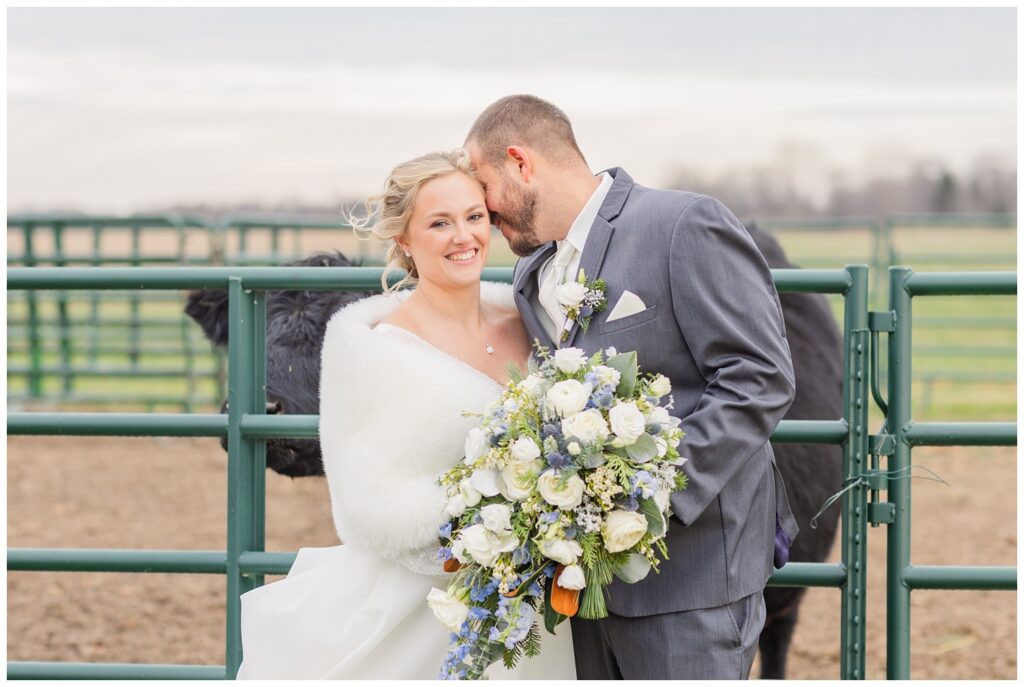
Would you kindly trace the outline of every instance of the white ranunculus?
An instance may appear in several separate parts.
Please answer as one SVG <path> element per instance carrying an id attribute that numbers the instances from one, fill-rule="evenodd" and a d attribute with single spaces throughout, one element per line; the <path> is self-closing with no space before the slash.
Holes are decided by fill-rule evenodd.
<path id="1" fill-rule="evenodd" d="M 632 401 L 615 405 L 609 412 L 609 419 L 612 431 L 627 445 L 634 443 L 639 436 L 645 432 L 645 423 L 644 416 Z"/>
<path id="2" fill-rule="evenodd" d="M 608 385 L 615 389 L 619 384 L 621 380 L 621 373 L 617 370 L 613 368 L 601 365 L 599 365 L 594 367 L 592 371 L 597 377 L 601 384 Z"/>
<path id="3" fill-rule="evenodd" d="M 433 612 L 437 620 L 454 632 L 458 632 L 468 616 L 469 610 L 468 606 L 439 588 L 432 588 L 427 597 L 427 604 Z"/>
<path id="4" fill-rule="evenodd" d="M 491 497 L 497 495 L 499 492 L 496 479 L 498 470 L 490 468 L 486 469 L 478 469 L 473 472 L 469 479 L 469 484 L 484 497 Z"/>
<path id="5" fill-rule="evenodd" d="M 642 513 L 616 509 L 607 514 L 603 529 L 603 535 L 606 551 L 613 553 L 627 550 L 638 543 L 647 531 L 648 527 L 647 519 Z"/>
<path id="6" fill-rule="evenodd" d="M 575 564 L 565 566 L 558 578 L 557 586 L 570 590 L 580 590 L 586 587 L 585 575 L 583 569 Z"/>
<path id="7" fill-rule="evenodd" d="M 445 506 L 445 514 L 450 518 L 458 518 L 465 512 L 467 505 L 465 498 L 461 493 L 458 493 L 448 499 Z"/>
<path id="8" fill-rule="evenodd" d="M 582 552 L 581 546 L 576 542 L 571 540 L 557 539 L 546 539 L 541 541 L 539 548 L 542 555 L 548 558 L 564 565 L 570 565 L 575 564 Z"/>
<path id="9" fill-rule="evenodd" d="M 515 460 L 522 461 L 530 461 L 540 457 L 541 453 L 540 448 L 532 438 L 525 436 L 521 436 L 511 443 L 509 447 L 510 453 Z"/>
<path id="10" fill-rule="evenodd" d="M 663 430 L 669 427 L 670 421 L 670 416 L 666 408 L 658 406 L 648 415 L 648 424 L 657 424 L 661 426 Z"/>
<path id="11" fill-rule="evenodd" d="M 603 442 L 608 436 L 610 430 L 599 409 L 593 408 L 563 419 L 561 425 L 563 434 L 568 437 L 574 437 L 588 445 L 599 441 Z"/>
<path id="12" fill-rule="evenodd" d="M 502 504 L 491 504 L 481 508 L 480 513 L 482 519 L 482 523 L 486 529 L 497 534 L 504 533 L 511 530 L 511 521 L 510 523 L 511 511 L 508 505 Z"/>
<path id="13" fill-rule="evenodd" d="M 469 465 L 473 463 L 485 454 L 489 447 L 485 432 L 480 427 L 475 427 L 470 430 L 465 443 L 465 463 Z"/>
<path id="14" fill-rule="evenodd" d="M 525 500 L 531 496 L 535 479 L 543 466 L 543 462 L 538 459 L 530 461 L 514 461 L 510 463 L 501 471 L 499 483 L 499 487 L 503 496 L 510 501 L 520 501 Z"/>
<path id="15" fill-rule="evenodd" d="M 591 390 L 590 386 L 573 379 L 568 379 L 555 384 L 547 391 L 547 399 L 552 405 L 556 413 L 560 417 L 570 416 L 583 410 L 587 403 Z"/>
<path id="16" fill-rule="evenodd" d="M 580 445 L 576 441 L 572 441 L 567 445 L 566 449 L 569 454 L 573 456 L 577 456 L 581 454 L 582 449 Z"/>
<path id="17" fill-rule="evenodd" d="M 463 498 L 466 507 L 472 507 L 478 504 L 482 497 L 481 493 L 473 486 L 468 478 L 459 481 L 459 493 Z"/>
<path id="18" fill-rule="evenodd" d="M 536 399 L 542 395 L 545 384 L 544 379 L 538 375 L 530 375 L 519 382 L 519 387 L 530 397 Z"/>
<path id="19" fill-rule="evenodd" d="M 652 395 L 660 398 L 670 393 L 671 391 L 671 384 L 669 379 L 663 375 L 658 374 L 651 382 L 649 386 L 649 390 Z"/>
<path id="20" fill-rule="evenodd" d="M 670 505 L 670 491 L 666 489 L 662 489 L 654 494 L 654 500 L 660 511 L 664 514 L 668 509 Z"/>
<path id="21" fill-rule="evenodd" d="M 554 470 L 547 470 L 539 476 L 537 486 L 542 497 L 546 502 L 563 510 L 572 510 L 581 504 L 585 485 L 583 481 L 576 475 L 570 476 L 560 488 L 561 478 Z"/>
<path id="22" fill-rule="evenodd" d="M 553 356 L 553 361 L 556 368 L 562 372 L 570 374 L 576 373 L 579 370 L 587 363 L 587 357 L 582 349 L 571 347 L 556 350 Z"/>
<path id="23" fill-rule="evenodd" d="M 458 539 L 463 545 L 465 553 L 482 566 L 489 567 L 493 565 L 499 554 L 497 550 L 497 541 L 495 536 L 487 531 L 483 525 L 475 524 L 463 530 Z"/>
<path id="24" fill-rule="evenodd" d="M 567 282 L 556 287 L 556 299 L 561 306 L 568 308 L 578 306 L 581 304 L 587 293 L 586 285 L 575 282 Z"/>

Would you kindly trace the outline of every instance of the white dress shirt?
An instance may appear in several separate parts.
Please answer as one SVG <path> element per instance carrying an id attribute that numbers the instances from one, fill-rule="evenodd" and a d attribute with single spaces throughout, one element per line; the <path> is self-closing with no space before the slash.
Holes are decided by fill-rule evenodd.
<path id="1" fill-rule="evenodd" d="M 613 183 L 613 178 L 608 174 L 603 172 L 599 175 L 602 180 L 573 222 L 564 240 L 556 242 L 556 248 L 560 248 L 564 242 L 568 242 L 576 249 L 564 274 L 564 281 L 576 280 L 583 251 L 592 225 Z M 545 308 L 541 305 L 537 295 L 541 289 L 537 288 L 531 304 L 549 335 L 557 343 L 565 320 L 556 323 L 552 321 Z M 554 253 L 537 272 L 538 286 L 543 285 L 551 272 L 554 259 Z M 596 275 L 587 275 L 588 280 Z"/>

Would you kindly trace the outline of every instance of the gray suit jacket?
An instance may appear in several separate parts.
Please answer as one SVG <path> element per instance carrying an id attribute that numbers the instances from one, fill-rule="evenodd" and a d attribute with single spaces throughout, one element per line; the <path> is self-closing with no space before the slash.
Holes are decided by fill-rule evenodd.
<path id="1" fill-rule="evenodd" d="M 615 178 L 589 234 L 579 265 L 590 279 L 601 277 L 607 282 L 607 309 L 594 316 L 586 333 L 575 325 L 563 347 L 576 346 L 589 353 L 612 346 L 621 352 L 637 350 L 642 372 L 659 372 L 671 378 L 675 414 L 685 434 L 679 446 L 690 485 L 670 498 L 674 515 L 667 532 L 669 557 L 659 572 L 632 586 L 617 580 L 608 588 L 608 609 L 615 614 L 632 617 L 721 606 L 763 589 L 773 569 L 776 516 L 791 540 L 798 533 L 768 439 L 793 400 L 795 382 L 780 303 L 767 264 L 743 226 L 727 208 L 713 198 L 687 192 L 649 189 L 637 184 L 619 167 L 607 171 Z M 516 264 L 514 293 L 529 334 L 548 347 L 554 346 L 529 303 L 537 291 L 537 271 L 556 246 L 550 242 Z M 607 318 L 624 289 L 641 297 L 647 310 L 607 323 Z"/>

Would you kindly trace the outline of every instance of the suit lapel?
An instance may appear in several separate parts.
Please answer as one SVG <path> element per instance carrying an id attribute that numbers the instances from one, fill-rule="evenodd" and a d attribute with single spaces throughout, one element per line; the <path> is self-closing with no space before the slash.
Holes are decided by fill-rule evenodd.
<path id="1" fill-rule="evenodd" d="M 578 268 L 583 271 L 587 281 L 592 281 L 599 276 L 614 229 L 610 223 L 599 215 L 595 220 L 590 230 Z M 568 347 L 572 346 L 580 328 L 579 323 L 573 322 L 568 338 L 564 345 Z M 567 275 L 567 280 L 578 278 L 578 272 L 574 275 Z"/>
<path id="2" fill-rule="evenodd" d="M 539 339 L 542 344 L 550 349 L 555 347 L 530 302 L 538 288 L 536 279 L 534 275 L 547 258 L 552 254 L 555 248 L 555 243 L 551 242 L 539 248 L 532 254 L 520 260 L 513 284 L 515 301 L 528 332 L 531 336 L 531 347 L 534 339 Z"/>

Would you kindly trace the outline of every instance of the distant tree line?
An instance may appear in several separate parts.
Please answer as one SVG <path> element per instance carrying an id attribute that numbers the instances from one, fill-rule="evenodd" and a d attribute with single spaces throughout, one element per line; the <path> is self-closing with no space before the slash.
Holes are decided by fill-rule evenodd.
<path id="1" fill-rule="evenodd" d="M 911 162 L 900 175 L 874 175 L 856 183 L 849 180 L 846 175 L 836 172 L 827 173 L 825 178 L 808 181 L 807 177 L 779 164 L 749 168 L 715 176 L 683 169 L 676 170 L 669 187 L 708 194 L 721 200 L 742 219 L 762 217 L 799 217 L 861 215 L 882 216 L 897 213 L 1015 213 L 1017 208 L 1016 189 L 1016 170 L 1007 169 L 995 161 L 981 158 L 968 173 L 956 174 L 944 164 L 922 160 Z"/>

